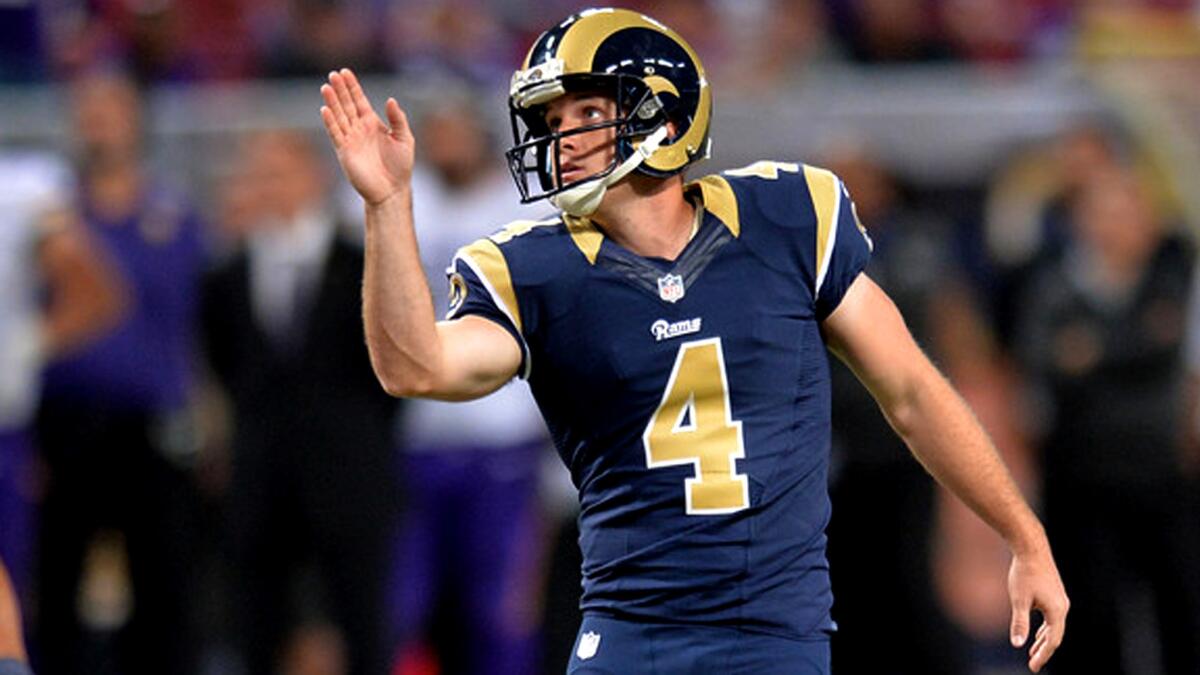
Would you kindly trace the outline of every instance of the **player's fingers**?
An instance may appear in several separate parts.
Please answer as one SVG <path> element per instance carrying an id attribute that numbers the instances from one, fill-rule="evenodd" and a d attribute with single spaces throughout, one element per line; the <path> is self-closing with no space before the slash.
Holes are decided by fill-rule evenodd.
<path id="1" fill-rule="evenodd" d="M 385 108 L 390 128 L 393 134 L 397 136 L 406 136 L 411 134 L 406 114 L 394 97 L 388 97 Z"/>
<path id="2" fill-rule="evenodd" d="M 357 113 L 360 118 L 366 118 L 374 113 L 369 100 L 355 74 L 349 68 L 342 68 L 340 73 L 346 82 L 348 91 L 356 109 Z"/>
<path id="3" fill-rule="evenodd" d="M 1062 643 L 1063 635 L 1067 632 L 1066 618 L 1066 610 L 1046 613 L 1046 620 L 1038 630 L 1037 640 L 1033 644 L 1030 654 L 1030 670 L 1038 673 Z"/>
<path id="4" fill-rule="evenodd" d="M 1048 627 L 1048 624 L 1043 624 L 1043 630 L 1039 630 L 1033 646 L 1030 651 L 1029 667 L 1032 672 L 1040 672 L 1041 668 L 1045 665 L 1058 645 L 1053 643 L 1053 630 Z"/>
<path id="5" fill-rule="evenodd" d="M 329 79 L 346 116 L 351 123 L 355 123 L 359 117 L 357 109 L 350 92 L 348 83 L 345 77 L 338 71 L 332 71 L 329 76 Z"/>
<path id="6" fill-rule="evenodd" d="M 1010 629 L 1010 642 L 1015 647 L 1020 647 L 1025 644 L 1028 635 L 1031 607 L 1031 600 L 1026 594 L 1012 597 L 1012 615 Z"/>
<path id="7" fill-rule="evenodd" d="M 334 118 L 332 110 L 327 106 L 320 107 L 320 114 L 328 135 L 336 148 L 340 148 L 345 140 L 345 136 L 340 126 Z"/>
<path id="8" fill-rule="evenodd" d="M 320 90 L 326 107 L 330 112 L 330 116 L 332 120 L 337 126 L 343 136 L 349 132 L 349 122 L 346 118 L 340 101 L 336 95 L 333 88 L 330 84 L 323 84 Z"/>

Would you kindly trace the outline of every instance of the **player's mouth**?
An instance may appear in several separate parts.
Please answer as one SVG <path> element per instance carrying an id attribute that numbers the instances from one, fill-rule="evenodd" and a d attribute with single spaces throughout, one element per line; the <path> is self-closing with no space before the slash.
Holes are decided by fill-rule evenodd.
<path id="1" fill-rule="evenodd" d="M 565 184 L 584 178 L 586 176 L 586 172 L 583 166 L 575 163 L 567 162 L 561 165 L 560 171 L 561 181 Z"/>

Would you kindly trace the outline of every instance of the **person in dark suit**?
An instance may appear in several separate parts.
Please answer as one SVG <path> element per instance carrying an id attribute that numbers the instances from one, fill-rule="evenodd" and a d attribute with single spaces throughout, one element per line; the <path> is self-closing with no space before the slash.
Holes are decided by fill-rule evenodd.
<path id="1" fill-rule="evenodd" d="M 311 624 L 314 617 L 337 630 L 333 659 L 343 659 L 350 674 L 386 672 L 386 650 L 382 640 L 383 588 L 395 511 L 392 436 L 396 402 L 381 389 L 371 371 L 360 319 L 362 249 L 344 236 L 326 204 L 327 181 L 310 141 L 296 132 L 262 132 L 246 140 L 242 167 L 257 191 L 259 213 L 243 231 L 240 249 L 206 278 L 202 304 L 204 340 L 212 369 L 227 393 L 232 413 L 232 476 L 228 491 L 237 639 L 249 673 L 275 673 L 281 656 L 298 647 L 293 636 L 312 634 L 296 628 Z"/>

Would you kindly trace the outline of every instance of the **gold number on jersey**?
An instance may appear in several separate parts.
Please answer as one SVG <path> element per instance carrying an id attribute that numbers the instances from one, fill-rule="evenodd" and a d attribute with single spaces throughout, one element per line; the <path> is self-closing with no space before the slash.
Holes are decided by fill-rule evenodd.
<path id="1" fill-rule="evenodd" d="M 680 347 L 663 398 L 643 433 L 648 468 L 692 464 L 695 470 L 695 476 L 685 479 L 686 513 L 698 515 L 728 514 L 747 508 L 749 504 L 748 478 L 736 472 L 735 459 L 744 457 L 742 422 L 732 420 L 728 386 L 721 342 L 719 337 L 683 343 Z"/>
<path id="2" fill-rule="evenodd" d="M 758 177 L 766 179 L 777 180 L 781 171 L 792 173 L 797 173 L 801 170 L 799 164 L 766 160 L 761 160 L 741 168 L 725 171 L 726 175 L 741 177 Z"/>

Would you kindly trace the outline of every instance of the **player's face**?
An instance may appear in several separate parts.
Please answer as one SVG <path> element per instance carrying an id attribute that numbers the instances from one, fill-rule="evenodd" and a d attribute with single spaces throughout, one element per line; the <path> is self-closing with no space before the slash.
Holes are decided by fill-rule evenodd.
<path id="1" fill-rule="evenodd" d="M 564 185 L 583 179 L 607 169 L 615 156 L 615 127 L 610 127 L 565 136 L 560 140 L 557 161 L 559 165 L 561 180 Z M 572 93 L 560 97 L 547 104 L 544 117 L 551 131 L 562 132 L 615 120 L 618 107 L 612 98 L 600 94 Z"/>

